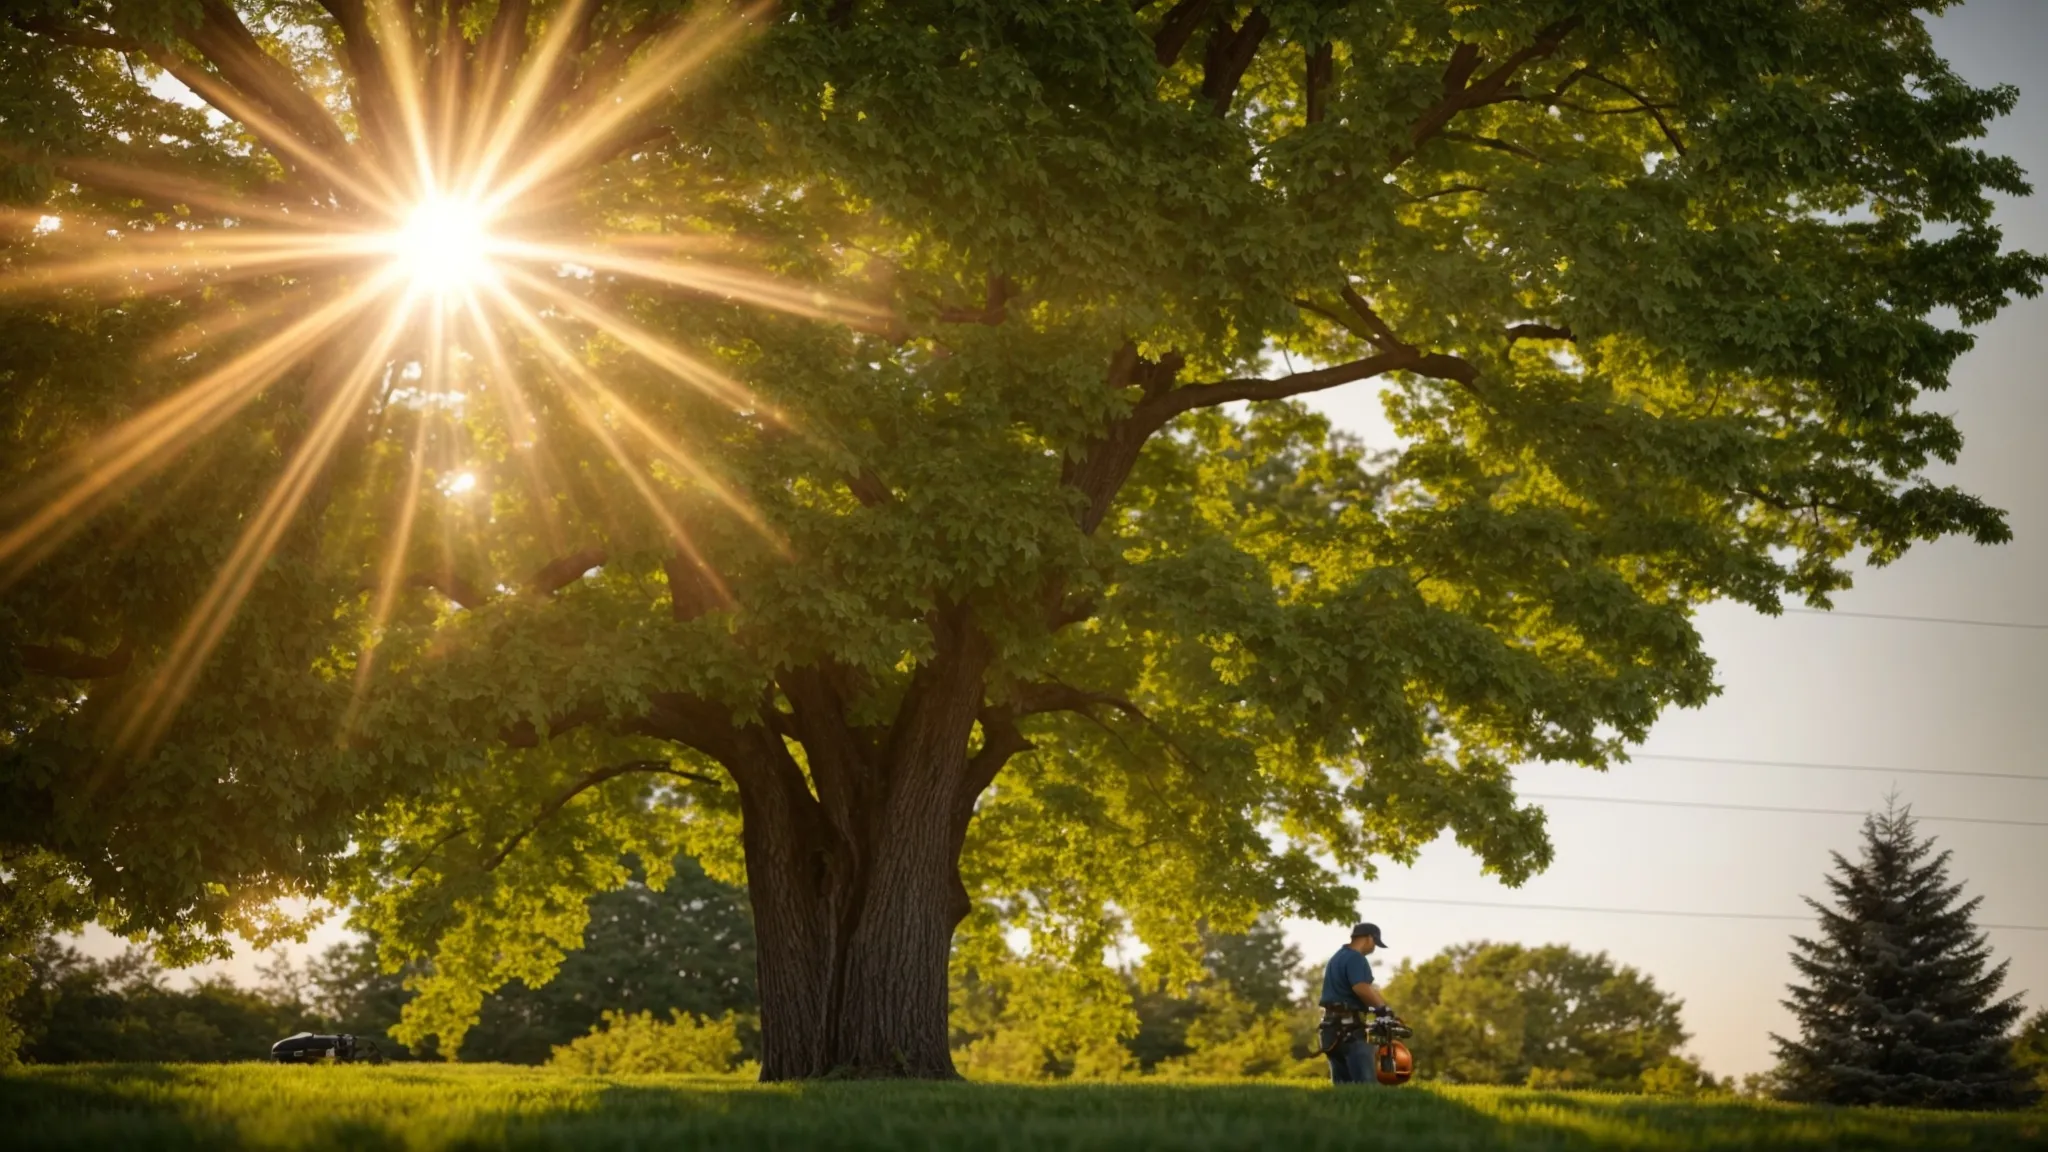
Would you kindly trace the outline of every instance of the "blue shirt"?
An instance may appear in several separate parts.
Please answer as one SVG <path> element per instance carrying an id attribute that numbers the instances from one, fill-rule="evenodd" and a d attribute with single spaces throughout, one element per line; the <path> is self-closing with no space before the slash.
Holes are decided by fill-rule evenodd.
<path id="1" fill-rule="evenodd" d="M 1354 985 L 1373 982 L 1372 970 L 1365 956 L 1347 946 L 1340 949 L 1326 964 L 1319 1004 L 1359 1009 L 1367 1007 L 1352 990 Z"/>

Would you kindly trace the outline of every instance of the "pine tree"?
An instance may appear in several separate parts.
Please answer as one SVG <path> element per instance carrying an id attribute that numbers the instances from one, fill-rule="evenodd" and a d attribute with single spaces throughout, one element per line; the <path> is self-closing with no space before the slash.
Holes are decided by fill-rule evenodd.
<path id="1" fill-rule="evenodd" d="M 1837 874 L 1827 877 L 1837 908 L 1808 899 L 1822 921 L 1818 940 L 1796 937 L 1792 960 L 1806 982 L 1788 988 L 1802 1034 L 1796 1042 L 1776 1035 L 1783 1098 L 1834 1104 L 1986 1109 L 2023 1107 L 2036 1093 L 2013 1061 L 2008 1030 L 2022 1012 L 2018 998 L 1997 999 L 2008 964 L 1990 965 L 1990 946 L 1972 924 L 1981 897 L 1959 901 L 1963 885 L 1949 883 L 1947 850 L 1935 855 L 1933 841 L 1918 839 L 1910 810 L 1893 804 L 1864 821 L 1862 858 L 1854 864 L 1834 853 Z"/>

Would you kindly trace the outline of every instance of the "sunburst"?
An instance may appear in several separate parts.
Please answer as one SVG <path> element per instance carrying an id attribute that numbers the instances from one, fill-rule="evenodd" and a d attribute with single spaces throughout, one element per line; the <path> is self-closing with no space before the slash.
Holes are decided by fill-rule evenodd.
<path id="1" fill-rule="evenodd" d="M 527 204 L 595 157 L 592 151 L 697 79 L 759 21 L 758 9 L 680 23 L 633 43 L 602 90 L 576 95 L 574 111 L 536 137 L 544 112 L 562 106 L 562 92 L 550 89 L 564 59 L 586 49 L 591 0 L 572 0 L 555 10 L 541 39 L 517 68 L 497 67 L 482 90 L 462 90 L 414 49 L 418 39 L 390 3 L 370 5 L 397 140 L 374 165 L 342 165 L 280 119 L 278 102 L 261 103 L 210 72 L 158 58 L 190 91 L 261 138 L 298 182 L 323 188 L 331 211 L 250 209 L 231 192 L 96 162 L 72 166 L 84 179 L 233 209 L 235 226 L 131 235 L 89 226 L 77 230 L 100 237 L 75 254 L 24 270 L 0 288 L 15 293 L 83 289 L 169 291 L 202 276 L 216 281 L 290 274 L 323 286 L 324 296 L 259 317 L 272 328 L 237 356 L 100 437 L 35 479 L 0 523 L 0 583 L 11 582 L 51 554 L 98 511 L 139 487 L 285 375 L 317 364 L 324 402 L 215 579 L 124 714 L 117 743 L 136 748 L 159 740 L 349 427 L 369 406 L 401 339 L 423 338 L 421 392 L 445 391 L 449 360 L 460 344 L 493 378 L 492 394 L 513 426 L 530 421 L 529 405 L 500 342 L 514 336 L 536 347 L 575 416 L 615 460 L 678 549 L 695 555 L 689 533 L 624 440 L 665 462 L 758 526 L 746 502 L 583 365 L 557 329 L 562 320 L 606 334 L 678 383 L 738 409 L 770 411 L 737 382 L 690 354 L 555 284 L 557 269 L 575 267 L 830 321 L 877 321 L 871 307 L 731 264 L 645 255 L 645 248 L 533 234 Z M 372 595 L 370 636 L 357 664 L 355 713 L 374 669 L 374 645 L 401 587 L 423 482 L 424 419 Z"/>

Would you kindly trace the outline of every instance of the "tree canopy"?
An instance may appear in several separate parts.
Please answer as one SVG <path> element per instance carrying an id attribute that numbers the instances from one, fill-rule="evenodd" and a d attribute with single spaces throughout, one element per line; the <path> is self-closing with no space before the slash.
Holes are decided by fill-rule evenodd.
<path id="1" fill-rule="evenodd" d="M 1604 955 L 1580 953 L 1561 944 L 1530 948 L 1516 944 L 1479 942 L 1454 946 L 1418 964 L 1404 963 L 1388 982 L 1387 995 L 1417 1031 L 1418 1076 L 1458 1083 L 1516 1084 L 1629 1092 L 1639 1092 L 1683 1058 L 1680 1050 L 1688 1036 L 1679 1023 L 1682 1001 L 1658 989 L 1649 977 Z"/>
<path id="2" fill-rule="evenodd" d="M 432 962 L 408 1008 L 408 1036 L 459 1038 L 492 987 L 544 980 L 584 933 L 587 897 L 684 848 L 750 891 L 759 929 L 765 1076 L 844 1068 L 946 1076 L 946 958 L 957 926 L 1087 961 L 1123 933 L 1186 957 L 1199 924 L 1244 928 L 1265 908 L 1341 922 L 1352 910 L 1342 876 L 1450 835 L 1510 884 L 1550 860 L 1541 811 L 1516 801 L 1509 769 L 1528 758 L 1608 766 L 1668 707 L 1702 704 L 1715 687 L 1691 614 L 1709 600 L 1826 602 L 1852 570 L 1945 535 L 2004 540 L 2000 514 L 1927 474 L 1961 449 L 1954 423 L 1924 406 L 1982 323 L 2045 269 L 2001 244 L 1990 196 L 2028 191 L 2017 167 L 1970 144 L 2016 97 L 1957 77 L 1906 0 L 1374 0 L 795 0 L 770 10 L 656 0 L 39 0 L 0 24 L 1 347 L 0 519 L 0 831 L 8 898 L 200 951 L 230 928 L 259 933 L 278 894 L 355 900 L 394 964 Z M 1400 444 L 1371 453 L 1300 403 L 1335 388 L 1379 389 Z"/>

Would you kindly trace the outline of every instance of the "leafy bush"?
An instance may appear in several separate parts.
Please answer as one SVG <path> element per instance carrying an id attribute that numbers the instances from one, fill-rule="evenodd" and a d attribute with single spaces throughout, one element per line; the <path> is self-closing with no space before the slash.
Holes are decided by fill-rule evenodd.
<path id="1" fill-rule="evenodd" d="M 747 1070 L 741 1063 L 740 1017 L 730 1011 L 714 1019 L 672 1010 L 669 1021 L 657 1020 L 651 1012 L 627 1013 L 606 1010 L 599 1026 L 586 1035 L 554 1049 L 548 1065 L 568 1071 L 592 1075 L 685 1074 L 723 1074 Z"/>

